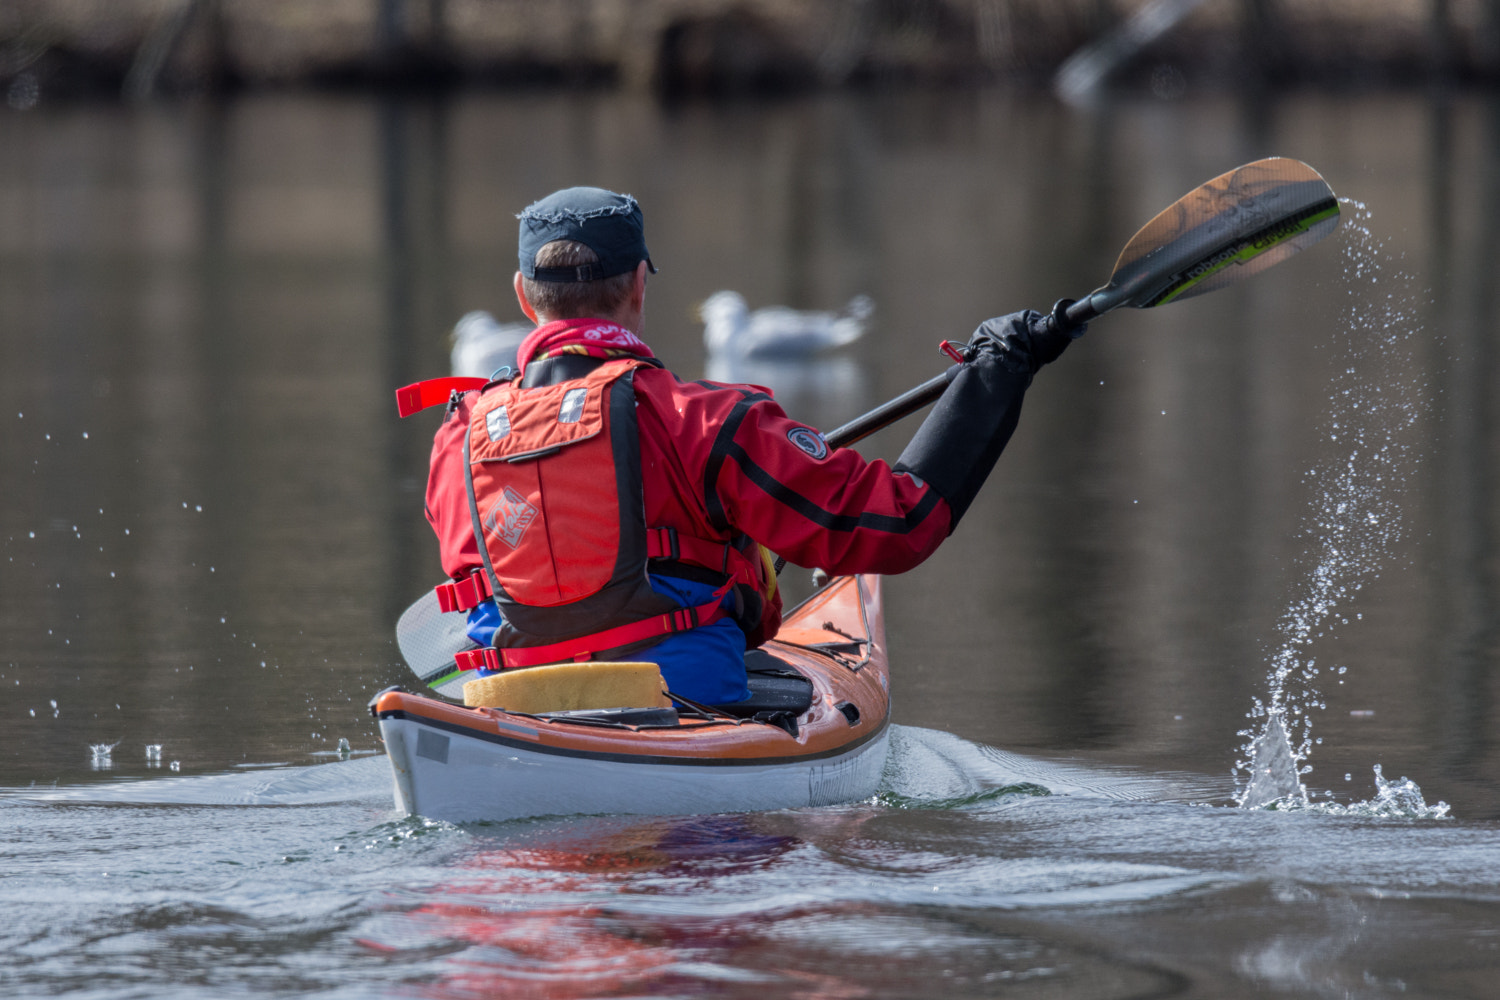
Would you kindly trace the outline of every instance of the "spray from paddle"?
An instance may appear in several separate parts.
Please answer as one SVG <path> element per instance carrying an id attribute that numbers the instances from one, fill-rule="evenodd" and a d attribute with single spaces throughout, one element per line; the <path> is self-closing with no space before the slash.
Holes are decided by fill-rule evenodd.
<path id="1" fill-rule="evenodd" d="M 1336 347 L 1340 355 L 1324 430 L 1332 447 L 1345 456 L 1307 473 L 1313 499 L 1303 528 L 1311 540 L 1306 581 L 1277 626 L 1279 644 L 1270 660 L 1267 698 L 1257 698 L 1248 717 L 1256 721 L 1238 734 L 1246 740 L 1236 763 L 1237 804 L 1244 808 L 1313 808 L 1326 812 L 1437 817 L 1447 814 L 1447 804 L 1426 805 L 1417 786 L 1405 778 L 1389 783 L 1375 764 L 1377 798 L 1345 807 L 1326 801 L 1315 804 L 1302 780 L 1313 748 L 1311 711 L 1327 708 L 1317 683 L 1324 670 L 1312 654 L 1314 641 L 1351 622 L 1345 608 L 1357 592 L 1379 576 L 1403 535 L 1402 507 L 1408 479 L 1417 462 L 1414 430 L 1425 409 L 1425 384 L 1409 377 L 1418 333 L 1410 276 L 1391 268 L 1389 255 L 1367 226 L 1370 214 L 1365 205 L 1343 198 L 1348 217 L 1344 250 L 1350 287 Z M 1340 665 L 1332 673 L 1337 678 L 1348 669 Z"/>

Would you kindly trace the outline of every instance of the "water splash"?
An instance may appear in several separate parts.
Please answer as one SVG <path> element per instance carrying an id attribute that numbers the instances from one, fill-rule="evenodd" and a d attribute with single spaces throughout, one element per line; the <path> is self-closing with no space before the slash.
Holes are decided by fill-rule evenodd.
<path id="1" fill-rule="evenodd" d="M 1442 800 L 1428 806 L 1418 784 L 1405 776 L 1393 781 L 1385 779 L 1381 764 L 1374 764 L 1373 771 L 1377 794 L 1373 799 L 1344 804 L 1330 800 L 1312 801 L 1308 795 L 1295 793 L 1256 804 L 1252 808 L 1279 811 L 1299 811 L 1332 816 L 1387 819 L 1444 819 L 1449 817 L 1451 806 Z"/>
<path id="2" fill-rule="evenodd" d="M 1367 226 L 1372 213 L 1361 203 L 1341 198 L 1345 213 L 1343 248 L 1348 297 L 1334 343 L 1338 362 L 1323 432 L 1338 457 L 1307 473 L 1312 500 L 1302 528 L 1309 539 L 1306 578 L 1277 626 L 1278 644 L 1270 659 L 1267 697 L 1255 700 L 1236 769 L 1237 805 L 1248 808 L 1310 801 L 1302 776 L 1310 771 L 1312 710 L 1327 708 L 1316 684 L 1321 669 L 1311 654 L 1315 640 L 1350 622 L 1342 608 L 1368 583 L 1377 578 L 1403 535 L 1402 505 L 1408 476 L 1416 463 L 1414 427 L 1425 408 L 1425 382 L 1412 376 L 1418 324 L 1411 276 L 1393 267 L 1392 257 Z"/>

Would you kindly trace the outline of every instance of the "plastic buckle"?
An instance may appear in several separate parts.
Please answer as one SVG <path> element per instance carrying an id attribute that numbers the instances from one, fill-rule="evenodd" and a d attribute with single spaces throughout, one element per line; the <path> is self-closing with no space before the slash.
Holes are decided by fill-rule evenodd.
<path id="1" fill-rule="evenodd" d="M 680 560 L 681 556 L 680 547 L 676 530 L 670 527 L 650 529 L 648 535 L 647 558 L 657 558 L 675 561 Z"/>
<path id="2" fill-rule="evenodd" d="M 479 669 L 500 670 L 502 665 L 498 651 L 492 648 L 482 648 L 471 650 L 462 651 L 454 655 L 455 664 L 459 670 L 475 670 Z"/>
<path id="3" fill-rule="evenodd" d="M 454 583 L 454 594 L 463 602 L 462 606 L 465 611 L 477 606 L 490 596 L 490 589 L 482 571 L 475 569 L 466 579 Z"/>
<path id="4" fill-rule="evenodd" d="M 490 596 L 490 589 L 482 571 L 476 569 L 463 579 L 439 585 L 435 589 L 440 608 L 445 613 L 470 610 L 477 606 Z"/>

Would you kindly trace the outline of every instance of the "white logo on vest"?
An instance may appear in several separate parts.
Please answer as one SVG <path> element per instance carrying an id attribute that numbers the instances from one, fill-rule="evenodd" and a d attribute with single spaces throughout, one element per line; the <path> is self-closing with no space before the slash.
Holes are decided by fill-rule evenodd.
<path id="1" fill-rule="evenodd" d="M 508 486 L 501 497 L 490 510 L 484 522 L 485 530 L 514 550 L 519 544 L 524 534 L 539 514 L 537 509 L 512 487 Z"/>

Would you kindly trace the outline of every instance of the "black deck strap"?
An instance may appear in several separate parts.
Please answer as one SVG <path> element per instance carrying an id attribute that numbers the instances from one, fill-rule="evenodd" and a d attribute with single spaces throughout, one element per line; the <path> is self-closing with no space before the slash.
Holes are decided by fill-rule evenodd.
<path id="1" fill-rule="evenodd" d="M 1007 368 L 996 355 L 984 352 L 957 373 L 894 466 L 895 471 L 911 473 L 933 487 L 948 503 L 952 512 L 950 531 L 957 525 L 984 483 L 1016 428 L 1030 377 Z"/>

